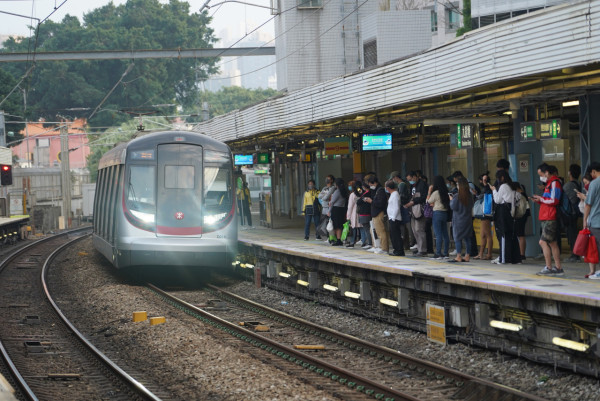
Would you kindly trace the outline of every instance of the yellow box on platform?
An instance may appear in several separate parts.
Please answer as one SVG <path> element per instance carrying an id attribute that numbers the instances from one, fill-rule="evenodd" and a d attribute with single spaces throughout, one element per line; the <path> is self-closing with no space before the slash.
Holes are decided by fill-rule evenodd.
<path id="1" fill-rule="evenodd" d="M 164 317 L 151 317 L 150 320 L 150 325 L 155 325 L 162 324 L 166 322 L 166 318 Z"/>
<path id="2" fill-rule="evenodd" d="M 147 312 L 145 311 L 136 311 L 134 312 L 133 313 L 133 322 L 139 322 L 147 320 Z"/>

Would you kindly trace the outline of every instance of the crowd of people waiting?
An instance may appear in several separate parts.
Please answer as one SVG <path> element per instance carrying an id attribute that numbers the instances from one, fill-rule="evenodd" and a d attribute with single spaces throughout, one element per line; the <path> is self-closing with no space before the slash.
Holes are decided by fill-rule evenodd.
<path id="1" fill-rule="evenodd" d="M 333 246 L 360 247 L 378 254 L 405 256 L 407 251 L 418 257 L 425 257 L 452 262 L 468 262 L 472 259 L 487 260 L 497 264 L 519 264 L 526 259 L 525 226 L 531 214 L 530 201 L 539 204 L 540 242 L 546 266 L 537 275 L 564 276 L 560 255 L 560 236 L 563 228 L 571 249 L 573 249 L 579 227 L 579 218 L 583 215 L 583 227 L 591 229 L 600 250 L 600 180 L 595 180 L 600 174 L 600 163 L 591 163 L 583 178 L 583 186 L 578 182 L 582 170 L 577 164 L 570 165 L 567 182 L 559 178 L 557 167 L 544 163 L 538 166 L 540 195 L 528 196 L 524 186 L 512 180 L 509 174 L 510 163 L 503 158 L 498 161 L 494 180 L 488 172 L 479 175 L 479 185 L 472 184 L 459 170 L 447 178 L 435 176 L 431 183 L 421 171 L 410 171 L 404 178 L 397 170 L 391 173 L 388 180 L 382 183 L 374 172 L 366 174 L 362 181 L 347 182 L 328 174 L 325 186 L 319 191 L 311 179 L 304 195 L 302 210 L 305 217 L 304 239 L 309 240 L 311 223 L 315 225 L 316 239 L 329 242 Z M 589 263 L 590 271 L 585 278 L 600 279 L 600 270 L 597 265 Z M 494 259 L 492 255 L 493 243 L 492 222 L 499 245 L 499 256 Z M 480 220 L 480 237 L 478 246 L 473 224 L 474 219 Z M 450 253 L 449 225 L 456 250 Z M 581 258 L 573 253 L 567 261 L 576 263 Z M 343 233 L 345 223 L 350 228 Z"/>

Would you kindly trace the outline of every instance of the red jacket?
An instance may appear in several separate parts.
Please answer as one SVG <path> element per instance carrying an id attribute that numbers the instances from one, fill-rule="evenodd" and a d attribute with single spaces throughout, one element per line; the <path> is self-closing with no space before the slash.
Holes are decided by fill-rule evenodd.
<path id="1" fill-rule="evenodd" d="M 541 200 L 537 202 L 540 204 L 539 217 L 539 221 L 549 221 L 557 219 L 557 208 L 559 207 L 562 193 L 562 185 L 559 178 L 555 176 L 551 176 L 548 180 L 543 194 Z"/>

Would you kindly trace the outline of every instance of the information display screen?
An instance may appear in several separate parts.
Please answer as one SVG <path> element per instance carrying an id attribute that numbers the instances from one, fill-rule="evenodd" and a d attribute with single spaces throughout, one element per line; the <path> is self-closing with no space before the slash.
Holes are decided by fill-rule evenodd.
<path id="1" fill-rule="evenodd" d="M 364 134 L 362 138 L 362 150 L 365 151 L 390 150 L 392 150 L 392 133 L 386 133 L 384 134 Z"/>
<path id="2" fill-rule="evenodd" d="M 252 165 L 253 163 L 253 155 L 251 154 L 249 155 L 235 155 L 234 158 L 234 164 L 237 165 Z"/>

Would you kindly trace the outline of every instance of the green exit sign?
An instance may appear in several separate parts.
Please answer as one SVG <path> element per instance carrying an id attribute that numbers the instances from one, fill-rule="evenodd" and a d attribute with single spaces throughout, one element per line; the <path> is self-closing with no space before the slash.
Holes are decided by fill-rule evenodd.
<path id="1" fill-rule="evenodd" d="M 270 160 L 269 153 L 259 153 L 258 156 L 258 164 L 269 164 L 270 162 Z"/>

